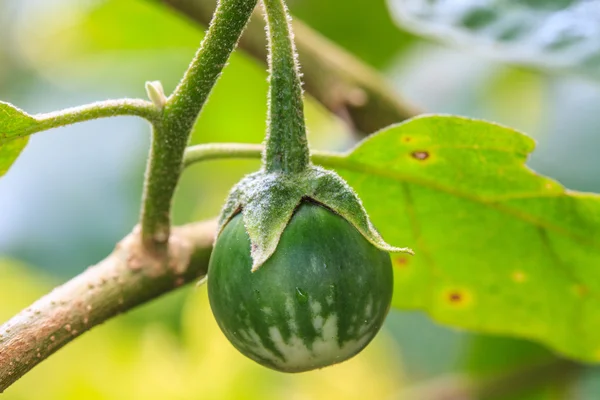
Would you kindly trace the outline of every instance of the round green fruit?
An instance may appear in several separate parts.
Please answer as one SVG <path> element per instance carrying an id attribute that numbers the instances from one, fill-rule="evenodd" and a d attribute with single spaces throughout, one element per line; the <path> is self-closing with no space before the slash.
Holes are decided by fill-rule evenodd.
<path id="1" fill-rule="evenodd" d="M 263 365 L 282 372 L 299 372 L 327 366 L 347 360 L 362 350 L 374 337 L 382 325 L 390 307 L 393 288 L 393 273 L 389 255 L 372 245 L 346 220 L 323 206 L 310 202 L 303 202 L 297 209 L 283 233 L 275 253 L 255 272 L 251 272 L 250 241 L 244 227 L 242 216 L 238 214 L 225 226 L 214 247 L 208 270 L 208 291 L 211 308 L 222 331 L 234 346 L 245 355 Z"/>

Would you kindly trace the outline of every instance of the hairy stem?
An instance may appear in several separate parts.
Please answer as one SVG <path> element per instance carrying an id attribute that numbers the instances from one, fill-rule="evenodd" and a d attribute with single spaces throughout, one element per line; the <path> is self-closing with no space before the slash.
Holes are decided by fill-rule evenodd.
<path id="1" fill-rule="evenodd" d="M 266 15 L 269 56 L 269 94 L 267 131 L 263 161 L 265 170 L 269 172 L 282 171 L 288 173 L 297 173 L 303 171 L 309 164 L 309 153 L 304 116 L 301 82 L 293 35 L 290 24 L 290 19 L 285 3 L 281 0 L 263 0 Z"/>
<path id="2" fill-rule="evenodd" d="M 264 151 L 264 146 L 254 144 L 232 143 L 211 143 L 192 146 L 188 147 L 185 152 L 184 159 L 184 166 L 188 167 L 196 163 L 209 160 L 220 159 L 259 159 Z M 343 154 L 314 150 L 311 153 L 311 158 L 316 164 L 328 166 L 340 165 L 336 161 L 343 158 Z"/>
<path id="3" fill-rule="evenodd" d="M 6 140 L 12 140 L 20 137 L 24 137 L 35 133 L 51 129 L 96 119 L 119 116 L 137 116 L 154 123 L 158 118 L 158 111 L 151 102 L 138 99 L 119 99 L 102 101 L 76 107 L 69 108 L 49 113 L 42 113 L 31 116 L 36 122 L 21 130 L 17 134 L 11 135 L 10 139 L 0 138 L 0 145 Z"/>
<path id="4" fill-rule="evenodd" d="M 191 165 L 202 161 L 206 161 L 214 159 L 222 159 L 235 158 L 240 159 L 247 158 L 251 159 L 260 158 L 264 148 L 263 145 L 235 143 L 208 143 L 210 144 L 205 144 L 187 147 L 184 156 L 184 167 L 186 168 Z"/>
<path id="5" fill-rule="evenodd" d="M 33 115 L 38 122 L 36 126 L 36 131 L 45 130 L 77 123 L 95 119 L 119 116 L 136 116 L 144 118 L 152 123 L 157 120 L 159 114 L 154 105 L 150 102 L 139 99 L 120 99 L 112 100 L 102 101 L 49 113 Z"/>
<path id="6" fill-rule="evenodd" d="M 363 136 L 381 129 L 393 123 L 401 122 L 418 114 L 420 110 L 399 97 L 390 84 L 383 79 L 379 73 L 348 52 L 341 48 L 295 18 L 292 24 L 300 62 L 302 66 L 304 86 L 306 92 L 320 102 L 327 108 L 347 121 L 358 134 Z M 258 15 L 254 15 L 239 43 L 240 48 L 261 62 L 267 62 L 267 49 L 264 44 L 264 20 Z M 205 25 L 209 22 L 215 6 L 215 0 L 146 0 L 153 2 L 166 4 L 200 24 Z"/>
<path id="7" fill-rule="evenodd" d="M 153 124 L 152 143 L 146 173 L 141 214 L 142 240 L 146 249 L 157 254 L 165 254 L 170 230 L 170 213 L 171 203 L 182 169 L 183 154 L 194 124 L 211 90 L 218 78 L 237 42 L 258 0 L 221 0 L 218 5 L 208 31 L 201 44 L 200 48 L 181 81 L 162 109 L 162 118 Z"/>
<path id="8" fill-rule="evenodd" d="M 83 333 L 111 318 L 136 306 L 169 292 L 186 283 L 192 282 L 205 275 L 216 229 L 216 220 L 175 228 L 171 237 L 168 257 L 161 260 L 148 256 L 142 247 L 139 232 L 132 233 L 119 243 L 112 254 L 102 261 L 40 299 L 19 314 L 0 326 L 0 393 L 39 363 Z"/>

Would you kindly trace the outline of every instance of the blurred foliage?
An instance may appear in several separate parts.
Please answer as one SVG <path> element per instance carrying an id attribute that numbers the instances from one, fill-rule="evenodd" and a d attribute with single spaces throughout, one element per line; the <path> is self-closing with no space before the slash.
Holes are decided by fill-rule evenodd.
<path id="1" fill-rule="evenodd" d="M 582 0 L 553 0 L 533 1 L 511 0 L 388 0 L 389 6 L 399 25 L 421 35 L 429 36 L 453 45 L 457 44 L 486 53 L 494 57 L 510 62 L 577 73 L 596 79 L 600 78 L 599 72 L 600 52 L 600 4 L 594 1 Z"/>

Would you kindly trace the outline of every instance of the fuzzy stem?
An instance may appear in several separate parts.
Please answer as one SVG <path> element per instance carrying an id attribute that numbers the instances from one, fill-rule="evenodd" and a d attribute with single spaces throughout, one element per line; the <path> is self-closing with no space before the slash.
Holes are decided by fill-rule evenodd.
<path id="1" fill-rule="evenodd" d="M 183 155 L 195 122 L 211 90 L 221 73 L 256 5 L 257 0 L 221 0 L 218 5 L 207 33 L 202 42 L 201 46 L 179 85 L 167 100 L 162 111 L 162 118 L 153 124 L 152 144 L 148 161 L 141 211 L 142 240 L 146 249 L 158 255 L 164 255 L 170 232 L 170 211 L 172 199 L 182 170 Z"/>
<path id="2" fill-rule="evenodd" d="M 203 161 L 229 159 L 259 159 L 265 150 L 264 146 L 255 144 L 235 143 L 210 143 L 208 144 L 202 144 L 188 147 L 185 152 L 184 159 L 184 167 L 186 168 L 192 165 Z M 344 153 L 336 153 L 325 151 L 313 150 L 310 155 L 312 161 L 318 165 L 329 166 L 331 167 L 343 165 Z"/>
<path id="3" fill-rule="evenodd" d="M 264 148 L 262 145 L 255 144 L 235 143 L 210 143 L 192 146 L 191 146 L 186 149 L 184 156 L 184 168 L 186 168 L 193 164 L 204 161 L 219 159 L 242 159 L 246 158 L 251 159 L 256 159 L 260 158 Z"/>
<path id="4" fill-rule="evenodd" d="M 36 114 L 32 116 L 36 122 L 21 130 L 9 136 L 0 137 L 0 145 L 8 141 L 27 136 L 43 131 L 92 120 L 96 119 L 120 116 L 135 116 L 143 118 L 151 122 L 155 122 L 159 118 L 159 113 L 155 106 L 150 102 L 138 99 L 119 99 L 117 100 L 107 100 L 47 113 Z"/>
<path id="5" fill-rule="evenodd" d="M 303 171 L 310 163 L 303 108 L 302 90 L 299 70 L 289 14 L 283 0 L 263 0 L 267 24 L 267 35 L 269 42 L 269 77 L 270 89 L 269 94 L 268 125 L 266 139 L 266 147 L 263 159 L 265 171 L 273 172 L 297 173 Z"/>
<path id="6" fill-rule="evenodd" d="M 156 121 L 159 114 L 154 105 L 150 102 L 138 99 L 119 99 L 102 101 L 49 113 L 39 114 L 33 116 L 39 122 L 35 127 L 35 132 L 73 124 L 100 118 L 105 118 L 119 116 L 136 116 L 144 118 L 151 122 Z"/>

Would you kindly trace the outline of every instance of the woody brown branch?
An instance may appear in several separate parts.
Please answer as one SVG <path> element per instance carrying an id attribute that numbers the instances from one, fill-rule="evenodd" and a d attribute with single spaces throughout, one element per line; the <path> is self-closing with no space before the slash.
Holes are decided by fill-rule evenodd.
<path id="1" fill-rule="evenodd" d="M 146 252 L 141 244 L 139 230 L 135 231 L 118 243 L 114 251 L 107 258 L 51 292 L 5 323 L 0 326 L 0 393 L 39 363 L 83 333 L 111 318 L 187 283 L 195 281 L 206 274 L 210 253 L 216 230 L 216 221 L 208 221 L 175 228 L 169 240 L 169 252 L 165 259 L 158 259 Z"/>

